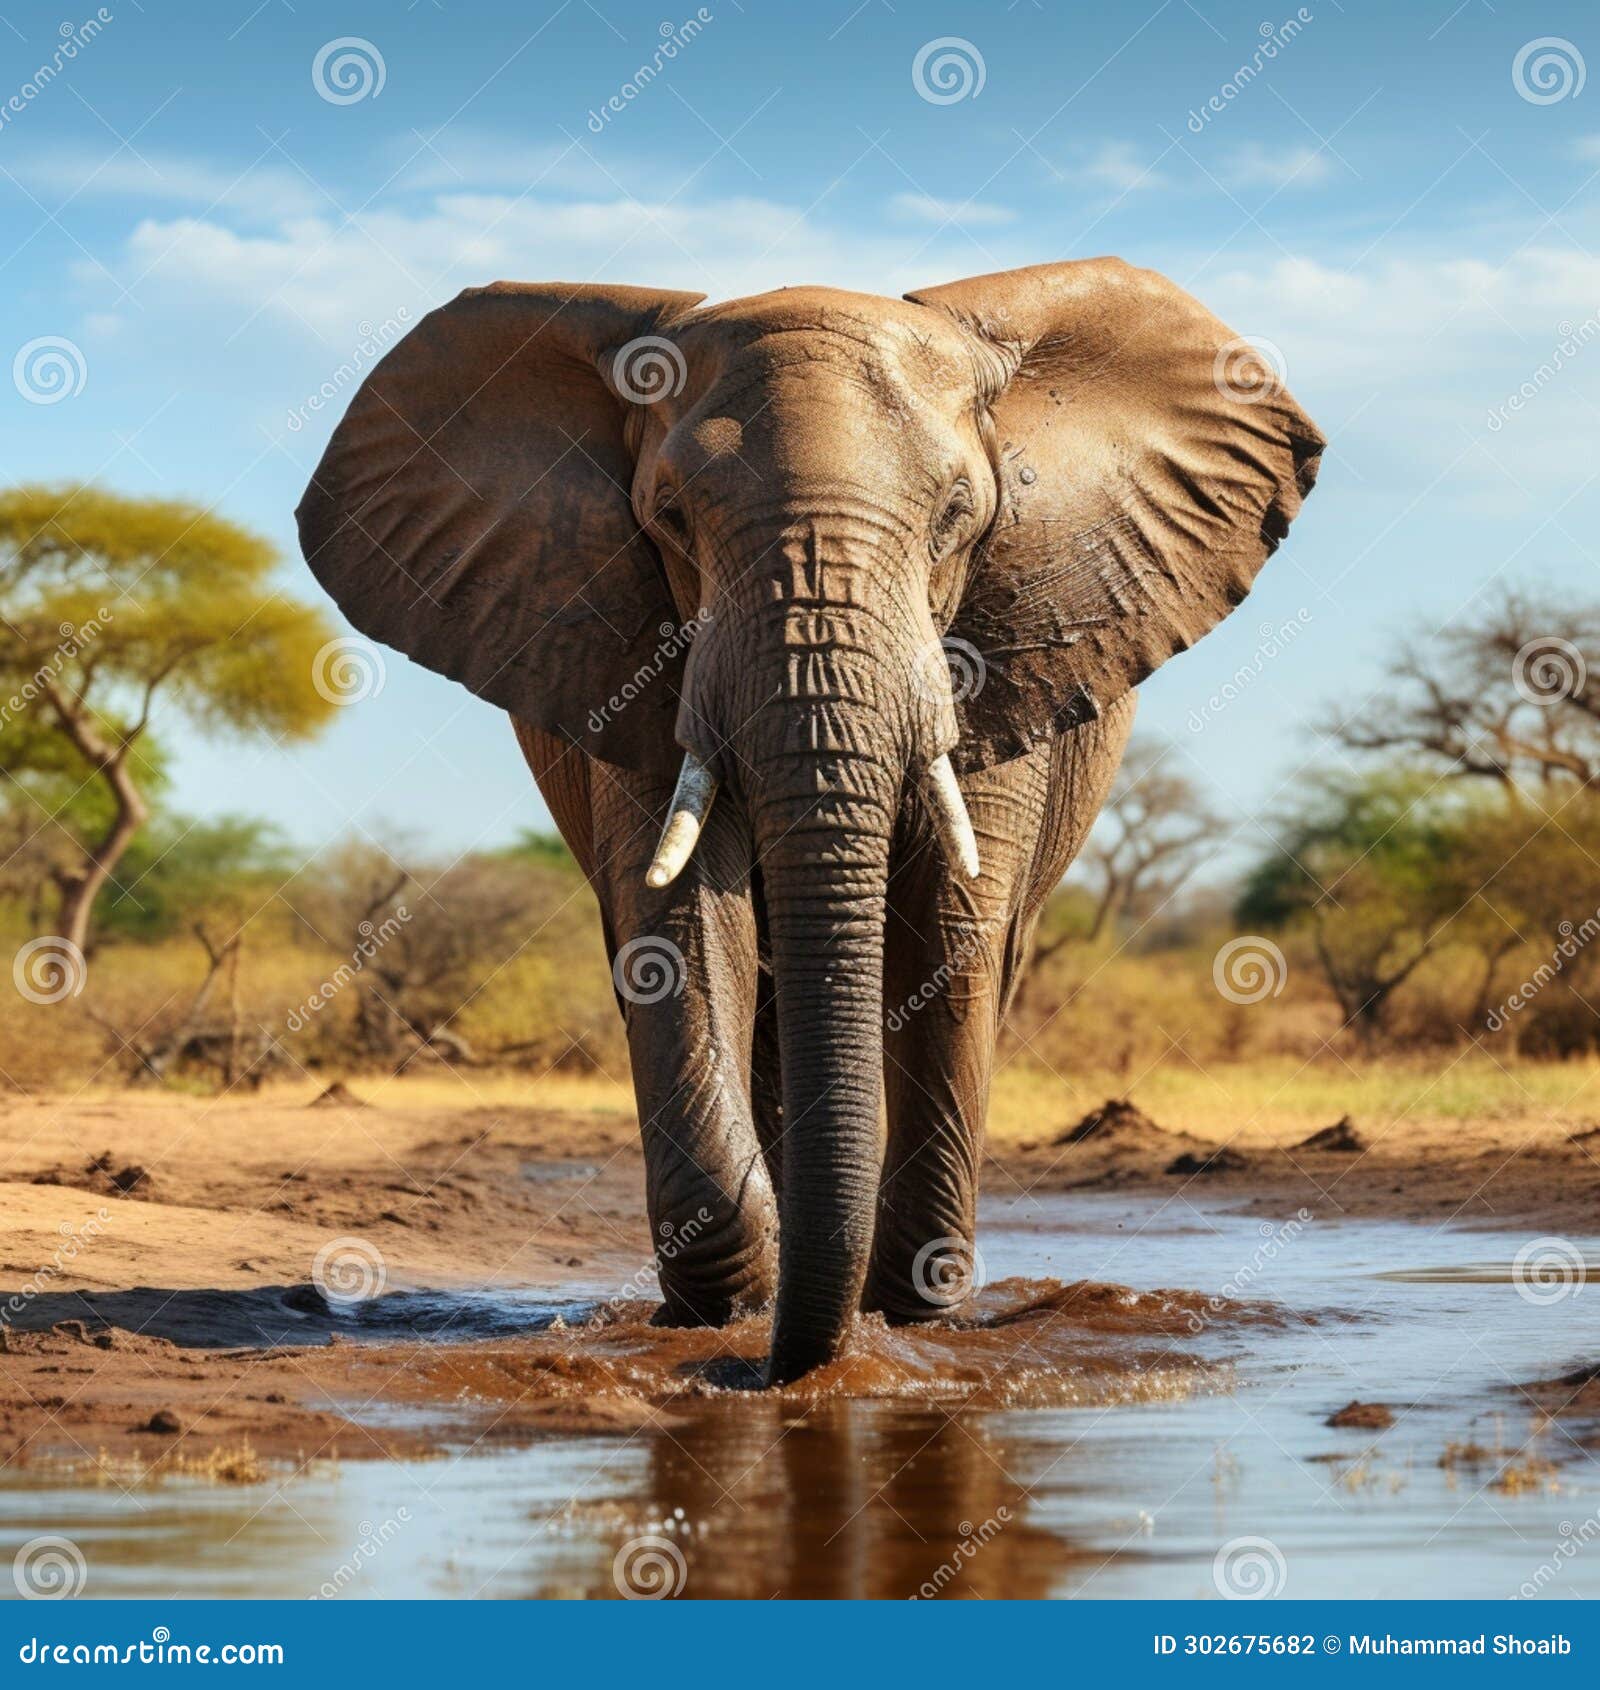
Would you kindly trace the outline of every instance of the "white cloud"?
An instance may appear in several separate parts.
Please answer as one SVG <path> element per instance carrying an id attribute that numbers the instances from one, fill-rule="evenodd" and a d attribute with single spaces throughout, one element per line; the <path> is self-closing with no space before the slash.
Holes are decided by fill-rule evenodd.
<path id="1" fill-rule="evenodd" d="M 1229 157 L 1226 168 L 1227 179 L 1234 185 L 1268 185 L 1279 188 L 1307 188 L 1326 182 L 1334 176 L 1334 166 L 1326 152 L 1304 147 L 1269 150 L 1256 143 L 1235 150 Z"/>
<path id="2" fill-rule="evenodd" d="M 291 164 L 266 159 L 236 169 L 172 154 L 117 152 L 104 156 L 64 148 L 17 163 L 16 174 L 31 187 L 60 197 L 115 197 L 192 205 L 207 211 L 225 209 L 243 222 L 274 223 L 290 217 L 335 212 L 334 201 Z"/>
<path id="3" fill-rule="evenodd" d="M 889 203 L 892 214 L 900 221 L 963 227 L 995 227 L 1015 222 L 1017 214 L 1011 209 L 982 201 L 963 202 L 958 200 L 946 200 L 919 193 L 902 193 L 893 196 Z"/>
<path id="4" fill-rule="evenodd" d="M 258 368 L 271 370 L 271 391 L 318 381 L 323 364 L 346 355 L 362 322 L 381 323 L 403 307 L 414 318 L 462 288 L 498 278 L 589 277 L 702 291 L 719 300 L 807 281 L 886 294 L 1051 257 L 1031 224 L 1002 208 L 903 192 L 888 202 L 891 215 L 865 227 L 767 197 L 713 197 L 479 190 L 430 192 L 387 195 L 351 222 L 321 209 L 308 213 L 293 195 L 276 223 L 254 221 L 229 201 L 203 214 L 144 217 L 105 262 L 128 288 L 152 359 L 180 341 L 211 346 L 211 372 L 237 394 L 263 391 Z M 1209 249 L 1158 256 L 1148 245 L 1125 256 L 1167 268 L 1241 334 L 1265 338 L 1284 352 L 1290 384 L 1363 473 L 1382 479 L 1433 475 L 1474 441 L 1525 486 L 1548 485 L 1571 472 L 1574 443 L 1591 440 L 1600 410 L 1600 341 L 1586 345 L 1507 427 L 1486 432 L 1485 418 L 1543 363 L 1563 332 L 1600 310 L 1600 264 L 1576 246 L 1589 232 L 1576 212 L 1564 223 L 1569 239 L 1522 245 L 1503 230 L 1477 227 L 1472 242 L 1505 262 L 1389 237 L 1370 252 L 1354 241 L 1343 260 L 1264 251 L 1253 261 L 1231 245 L 1223 269 Z M 118 287 L 96 263 L 80 261 L 76 273 L 85 314 L 128 310 Z M 1110 183 L 1149 177 L 1130 149 L 1113 143 L 1083 165 Z M 208 189 L 207 167 L 186 173 L 170 160 L 167 191 Z"/>
<path id="5" fill-rule="evenodd" d="M 466 287 L 496 279 L 591 278 L 702 291 L 718 300 L 807 281 L 893 294 L 1031 258 L 1028 248 L 978 252 L 958 227 L 930 229 L 921 217 L 901 230 L 833 231 L 791 206 L 759 197 L 643 201 L 620 195 L 574 199 L 464 191 L 434 196 L 414 207 L 392 199 L 352 220 L 323 215 L 291 217 L 270 229 L 239 227 L 219 216 L 146 217 L 133 228 L 119 256 L 104 260 L 144 309 L 205 316 L 224 341 L 280 335 L 286 323 L 340 350 L 360 320 L 380 321 L 404 306 L 416 316 Z M 103 308 L 116 291 L 98 262 L 81 259 L 74 268 L 90 309 Z"/>
<path id="6" fill-rule="evenodd" d="M 1406 486 L 1420 500 L 1438 475 L 1449 477 L 1450 496 L 1501 515 L 1527 515 L 1533 490 L 1559 504 L 1588 482 L 1593 438 L 1600 417 L 1600 259 L 1564 246 L 1528 246 L 1500 264 L 1434 252 L 1366 257 L 1351 270 L 1303 257 L 1184 279 L 1239 334 L 1267 339 L 1283 352 L 1289 384 L 1361 479 Z M 1506 413 L 1506 402 L 1529 382 L 1537 394 Z"/>
<path id="7" fill-rule="evenodd" d="M 1154 158 L 1146 158 L 1136 151 L 1131 142 L 1104 142 L 1081 162 L 1070 168 L 1068 174 L 1122 193 L 1168 186 L 1168 179 L 1154 168 Z"/>

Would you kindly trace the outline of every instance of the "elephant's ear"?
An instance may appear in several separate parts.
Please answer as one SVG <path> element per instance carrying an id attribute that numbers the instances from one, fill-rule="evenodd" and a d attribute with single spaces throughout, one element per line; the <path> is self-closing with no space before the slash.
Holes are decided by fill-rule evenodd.
<path id="1" fill-rule="evenodd" d="M 671 747 L 683 645 L 670 632 L 678 621 L 659 559 L 634 518 L 629 497 L 634 463 L 624 439 L 625 408 L 601 376 L 616 351 L 665 327 L 704 296 L 607 286 L 505 283 L 465 292 L 424 319 L 371 371 L 335 432 L 297 512 L 302 550 L 313 572 L 354 626 L 536 725 L 614 763 L 642 767 Z"/>
<path id="2" fill-rule="evenodd" d="M 907 298 L 946 312 L 1003 357 L 1013 374 L 993 405 L 1000 503 L 950 633 L 976 648 L 983 661 L 983 685 L 961 701 L 963 739 L 954 759 L 967 770 L 1006 760 L 1098 712 L 1212 627 L 1243 597 L 1312 487 L 1324 441 L 1259 356 L 1171 281 L 1111 258 L 1026 268 L 920 291 Z"/>

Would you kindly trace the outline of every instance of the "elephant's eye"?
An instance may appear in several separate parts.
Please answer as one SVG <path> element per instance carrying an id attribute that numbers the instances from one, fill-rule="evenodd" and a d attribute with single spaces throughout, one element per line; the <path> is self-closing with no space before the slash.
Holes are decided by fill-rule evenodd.
<path id="1" fill-rule="evenodd" d="M 680 548 L 686 547 L 688 540 L 688 524 L 684 513 L 680 506 L 668 500 L 657 506 L 651 517 L 652 525 L 674 545 Z"/>
<path id="2" fill-rule="evenodd" d="M 966 521 L 973 515 L 975 507 L 970 484 L 964 479 L 958 480 L 947 496 L 932 529 L 931 540 L 935 557 L 941 556 L 955 540 Z"/>

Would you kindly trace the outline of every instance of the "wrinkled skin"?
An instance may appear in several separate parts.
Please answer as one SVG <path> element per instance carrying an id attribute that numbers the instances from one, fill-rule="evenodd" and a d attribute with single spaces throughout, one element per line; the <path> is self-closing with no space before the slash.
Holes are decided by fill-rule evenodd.
<path id="1" fill-rule="evenodd" d="M 1162 279 L 1104 259 L 981 278 L 897 301 L 803 288 L 699 310 L 694 297 L 610 288 L 496 286 L 435 312 L 373 372 L 330 446 L 299 511 L 306 558 L 355 623 L 507 707 L 552 814 L 598 893 L 630 1043 L 666 1319 L 713 1322 L 775 1297 L 771 1379 L 789 1381 L 834 1356 L 858 1307 L 910 1322 L 944 1314 L 972 1251 L 977 1170 L 997 1030 L 1040 911 L 1103 802 L 1132 722 L 1132 686 L 1236 604 L 1310 489 L 1322 440 L 1293 403 L 1214 318 Z M 645 884 L 685 751 L 720 784 L 686 866 L 665 886 Z M 949 757 L 977 846 L 977 878 L 961 870 L 959 803 L 937 797 Z"/>

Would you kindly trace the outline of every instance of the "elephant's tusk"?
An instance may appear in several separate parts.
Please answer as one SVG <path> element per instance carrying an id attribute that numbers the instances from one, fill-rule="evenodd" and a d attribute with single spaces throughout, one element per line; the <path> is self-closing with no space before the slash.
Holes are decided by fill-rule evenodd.
<path id="1" fill-rule="evenodd" d="M 943 847 L 952 865 L 958 867 L 968 879 L 976 879 L 981 871 L 973 827 L 948 753 L 936 758 L 927 769 L 923 790 Z"/>
<path id="2" fill-rule="evenodd" d="M 686 751 L 661 838 L 646 876 L 647 885 L 658 889 L 669 885 L 680 873 L 691 857 L 717 790 L 717 778 L 690 752 Z"/>

